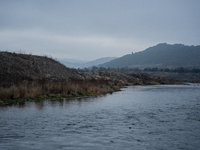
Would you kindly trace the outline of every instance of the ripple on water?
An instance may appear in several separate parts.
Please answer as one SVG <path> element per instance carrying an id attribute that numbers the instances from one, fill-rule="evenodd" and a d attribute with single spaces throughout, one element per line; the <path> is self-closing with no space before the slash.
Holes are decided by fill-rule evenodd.
<path id="1" fill-rule="evenodd" d="M 164 150 L 173 149 L 171 150 L 182 149 L 195 150 L 200 149 L 200 98 L 199 86 L 183 85 L 175 86 L 171 85 L 161 86 L 137 86 L 125 88 L 121 91 L 110 95 L 80 99 L 52 101 L 28 102 L 20 106 L 16 105 L 5 107 L 0 107 L 0 149 L 9 150 L 14 148 L 22 150 L 31 149 L 37 150 L 42 149 L 47 149 L 51 150 L 56 149 L 125 149 L 152 150 Z"/>

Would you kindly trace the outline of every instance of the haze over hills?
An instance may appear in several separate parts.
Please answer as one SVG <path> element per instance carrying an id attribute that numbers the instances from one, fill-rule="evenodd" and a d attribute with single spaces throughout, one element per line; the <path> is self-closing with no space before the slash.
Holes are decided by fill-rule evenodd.
<path id="1" fill-rule="evenodd" d="M 87 63 L 89 61 L 83 60 L 74 59 L 64 58 L 57 58 L 57 60 L 63 62 L 61 61 L 66 62 L 75 63 L 79 64 L 83 63 Z"/>
<path id="2" fill-rule="evenodd" d="M 188 46 L 181 44 L 176 44 L 172 45 L 164 43 L 162 43 L 155 46 L 147 48 L 146 50 L 140 52 L 129 54 L 119 58 L 112 60 L 101 65 L 99 66 L 104 67 L 116 67 L 114 68 L 121 67 L 135 67 L 142 68 L 151 67 L 166 68 L 187 67 L 193 67 L 200 68 L 200 46 Z"/>
<path id="3" fill-rule="evenodd" d="M 81 65 L 82 68 L 87 67 L 97 66 L 97 65 L 105 63 L 113 60 L 117 58 L 115 57 L 102 57 L 104 58 L 95 59 L 97 60 L 90 61 Z"/>
<path id="4" fill-rule="evenodd" d="M 89 62 L 85 61 L 70 59 L 58 59 L 59 63 L 60 62 L 67 67 L 72 68 L 88 68 L 90 67 L 99 65 L 110 61 L 114 59 L 116 59 L 116 57 L 102 57 L 104 58 L 100 58 L 92 61 L 87 61 Z"/>

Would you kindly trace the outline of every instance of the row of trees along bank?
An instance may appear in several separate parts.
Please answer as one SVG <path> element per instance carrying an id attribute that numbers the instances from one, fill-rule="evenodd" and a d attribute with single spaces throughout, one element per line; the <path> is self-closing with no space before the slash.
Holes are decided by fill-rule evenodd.
<path id="1" fill-rule="evenodd" d="M 148 68 L 140 69 L 136 67 L 137 68 L 131 67 L 124 67 L 118 68 L 120 67 L 116 68 L 108 67 L 109 68 L 101 67 L 92 67 L 92 70 L 102 70 L 107 71 L 105 70 L 110 71 L 116 71 L 124 73 L 134 73 L 132 72 L 136 73 L 149 72 L 164 72 L 179 73 L 200 73 L 200 69 L 198 68 L 193 68 L 179 67 L 171 69 L 169 68 L 158 68 L 156 67 L 152 68 Z M 87 69 L 86 67 L 85 69 Z"/>

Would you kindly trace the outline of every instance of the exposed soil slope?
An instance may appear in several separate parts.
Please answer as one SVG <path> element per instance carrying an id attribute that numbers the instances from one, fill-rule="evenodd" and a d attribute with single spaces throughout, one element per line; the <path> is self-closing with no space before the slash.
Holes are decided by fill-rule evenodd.
<path id="1" fill-rule="evenodd" d="M 77 74 L 76 70 L 70 69 L 66 67 L 57 61 L 53 59 L 47 57 L 39 56 L 32 55 L 20 54 L 5 52 L 0 52 L 0 81 L 3 82 L 7 82 L 23 80 L 36 80 L 44 78 L 51 79 L 68 79 L 73 77 L 74 78 L 78 78 L 78 74 Z"/>

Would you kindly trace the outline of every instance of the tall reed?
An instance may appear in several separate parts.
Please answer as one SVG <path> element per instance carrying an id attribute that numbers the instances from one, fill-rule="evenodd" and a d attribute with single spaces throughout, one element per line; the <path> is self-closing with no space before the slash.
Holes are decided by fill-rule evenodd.
<path id="1" fill-rule="evenodd" d="M 23 80 L 25 81 L 20 81 L 16 83 L 9 84 L 9 86 L 2 86 L 6 84 L 5 83 L 0 85 L 0 100 L 4 101 L 9 100 L 29 98 L 38 98 L 44 96 L 53 96 L 57 95 L 70 96 L 91 95 L 106 94 L 104 93 L 112 92 L 116 90 L 118 90 L 115 85 L 111 85 L 108 81 L 104 80 L 100 80 L 90 79 L 86 80 L 76 79 L 71 79 L 70 81 L 64 80 L 52 80 L 40 79 L 42 80 L 33 81 Z"/>

